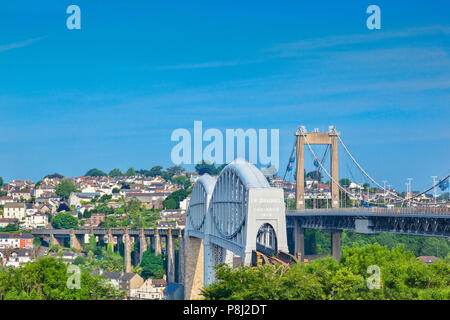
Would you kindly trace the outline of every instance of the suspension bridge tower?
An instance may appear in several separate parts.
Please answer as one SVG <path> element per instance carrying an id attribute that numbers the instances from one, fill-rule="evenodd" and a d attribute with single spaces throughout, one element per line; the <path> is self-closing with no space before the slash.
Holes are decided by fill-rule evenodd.
<path id="1" fill-rule="evenodd" d="M 339 135 L 334 126 L 329 126 L 328 132 L 312 132 L 308 133 L 305 126 L 300 126 L 298 130 L 295 134 L 297 139 L 296 148 L 297 153 L 296 157 L 297 161 L 296 166 L 296 208 L 297 210 L 305 208 L 304 181 L 304 149 L 305 143 L 310 149 L 312 145 L 330 145 L 331 153 L 330 152 L 331 162 L 331 208 L 339 208 L 339 186 L 336 184 L 339 183 L 338 156 L 338 135 Z M 316 161 L 320 161 L 318 158 Z"/>

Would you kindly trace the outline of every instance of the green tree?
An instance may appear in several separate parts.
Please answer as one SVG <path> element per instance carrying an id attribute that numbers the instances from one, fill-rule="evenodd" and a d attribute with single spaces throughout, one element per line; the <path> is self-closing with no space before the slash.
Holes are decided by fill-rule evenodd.
<path id="1" fill-rule="evenodd" d="M 162 170 L 163 167 L 161 166 L 155 166 L 150 169 L 149 176 L 153 177 L 160 176 L 161 176 Z"/>
<path id="2" fill-rule="evenodd" d="M 116 216 L 112 215 L 113 216 L 106 216 L 103 222 L 101 223 L 101 227 L 108 229 L 111 228 L 115 228 L 119 226 L 118 221 Z"/>
<path id="3" fill-rule="evenodd" d="M 176 175 L 180 175 L 184 170 L 185 169 L 181 166 L 174 166 L 170 167 L 166 170 L 168 174 L 171 178 Z"/>
<path id="4" fill-rule="evenodd" d="M 81 273 L 79 289 L 70 289 L 67 285 L 69 278 L 72 274 L 67 270 L 68 266 L 60 260 L 50 257 L 42 257 L 34 262 L 30 262 L 19 268 L 0 269 L 0 300 L 90 300 L 107 299 L 111 297 L 121 297 L 123 294 L 114 289 L 110 284 L 109 286 L 101 276 L 93 276 L 86 272 Z"/>
<path id="5" fill-rule="evenodd" d="M 143 253 L 142 260 L 140 264 L 141 269 L 140 274 L 144 279 L 151 278 L 162 278 L 164 274 L 164 263 L 163 259 L 161 255 L 155 255 L 150 248 Z"/>
<path id="6" fill-rule="evenodd" d="M 18 231 L 19 229 L 19 223 L 16 222 L 16 223 L 9 224 L 5 227 L 2 229 L 0 229 L 4 232 L 11 232 Z"/>
<path id="7" fill-rule="evenodd" d="M 310 179 L 316 180 L 320 182 L 321 182 L 323 177 L 320 171 L 314 170 L 315 171 L 308 172 L 306 175 L 307 178 L 312 178 Z"/>
<path id="8" fill-rule="evenodd" d="M 339 184 L 344 187 L 348 187 L 347 188 L 350 186 L 351 182 L 351 180 L 347 178 L 343 178 L 339 180 Z"/>
<path id="9" fill-rule="evenodd" d="M 123 174 L 120 169 L 116 168 L 114 169 L 113 169 L 109 172 L 109 176 L 114 177 L 124 176 L 123 175 Z"/>
<path id="10" fill-rule="evenodd" d="M 54 174 L 49 174 L 45 176 L 44 177 L 43 179 L 47 178 L 51 179 L 56 178 L 62 178 L 60 179 L 64 178 L 64 176 L 58 173 L 52 173 Z"/>
<path id="11" fill-rule="evenodd" d="M 4 183 L 3 179 L 4 178 L 0 177 L 0 187 L 2 187 Z"/>
<path id="12" fill-rule="evenodd" d="M 70 195 L 72 192 L 76 192 L 77 190 L 76 186 L 69 180 L 68 179 L 64 179 L 59 183 L 55 189 L 55 193 L 59 196 L 65 199 L 67 199 Z"/>
<path id="13" fill-rule="evenodd" d="M 177 185 L 181 186 L 185 189 L 187 189 L 189 188 L 191 184 L 190 180 L 187 176 L 183 175 L 180 175 L 172 178 L 172 182 Z"/>
<path id="14" fill-rule="evenodd" d="M 215 165 L 208 162 L 204 160 L 201 161 L 201 162 L 195 165 L 195 169 L 196 171 L 199 175 L 208 174 L 213 175 L 216 173 L 216 169 Z"/>
<path id="15" fill-rule="evenodd" d="M 134 168 L 130 168 L 126 171 L 125 176 L 131 177 L 129 176 L 135 176 L 136 174 L 136 170 L 135 172 Z"/>
<path id="16" fill-rule="evenodd" d="M 78 228 L 78 219 L 74 217 L 69 213 L 60 212 L 52 219 L 51 223 L 54 229 L 74 229 Z"/>
<path id="17" fill-rule="evenodd" d="M 168 198 L 170 199 L 165 199 L 163 202 L 163 207 L 166 209 L 175 209 L 179 208 L 179 204 L 172 198 Z"/>
<path id="18" fill-rule="evenodd" d="M 239 266 L 233 268 L 223 264 L 215 268 L 217 281 L 203 290 L 203 294 L 206 299 L 245 299 L 318 300 L 395 299 L 450 299 L 450 264 L 443 260 L 427 265 L 416 259 L 413 254 L 401 247 L 391 249 L 376 244 L 360 247 L 344 247 L 341 260 L 337 261 L 330 257 L 314 260 L 307 264 L 301 263 L 295 264 L 288 268 L 282 266 L 266 265 L 258 267 Z M 380 288 L 368 289 L 367 282 L 372 274 L 368 272 L 368 266 L 377 266 L 380 270 Z"/>
<path id="19" fill-rule="evenodd" d="M 96 168 L 95 168 L 88 170 L 85 175 L 85 176 L 98 177 L 102 176 L 106 176 L 108 175 L 104 172 Z"/>

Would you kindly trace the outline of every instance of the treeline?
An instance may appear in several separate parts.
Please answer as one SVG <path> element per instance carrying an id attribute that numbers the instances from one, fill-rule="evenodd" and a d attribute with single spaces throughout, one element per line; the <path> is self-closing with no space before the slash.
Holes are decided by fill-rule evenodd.
<path id="1" fill-rule="evenodd" d="M 314 260 L 307 264 L 299 263 L 288 269 L 279 266 L 267 265 L 259 267 L 251 267 L 241 266 L 233 268 L 223 265 L 217 267 L 216 276 L 218 281 L 203 290 L 204 298 L 210 300 L 309 300 L 386 300 L 395 299 L 404 300 L 421 299 L 444 300 L 450 299 L 450 264 L 442 260 L 427 265 L 416 259 L 413 253 L 401 247 L 390 249 L 386 246 L 374 244 L 363 247 L 344 248 L 341 260 L 339 262 L 330 257 Z"/>
<path id="2" fill-rule="evenodd" d="M 350 230 L 346 230 L 342 232 L 341 241 L 342 246 L 347 246 L 352 247 L 357 246 L 361 247 L 363 246 L 377 243 L 388 248 L 393 248 L 397 246 L 403 246 L 413 253 L 417 256 L 435 256 L 441 258 L 445 258 L 450 256 L 450 245 L 446 238 L 409 235 L 396 234 L 390 233 L 382 233 L 371 235 L 358 234 Z M 305 229 L 305 254 L 330 254 L 331 250 L 331 234 L 320 230 L 310 229 Z M 289 230 L 288 233 L 289 247 L 293 250 L 293 240 Z"/>
<path id="3" fill-rule="evenodd" d="M 67 283 L 72 283 L 70 277 L 75 273 L 67 271 L 68 265 L 61 260 L 50 257 L 42 257 L 34 262 L 30 262 L 19 268 L 0 269 L 0 300 L 99 300 L 104 299 L 119 298 L 123 296 L 123 292 L 119 292 L 111 286 L 107 285 L 103 278 L 99 276 L 93 276 L 83 270 L 80 275 L 79 289 L 70 289 Z"/>

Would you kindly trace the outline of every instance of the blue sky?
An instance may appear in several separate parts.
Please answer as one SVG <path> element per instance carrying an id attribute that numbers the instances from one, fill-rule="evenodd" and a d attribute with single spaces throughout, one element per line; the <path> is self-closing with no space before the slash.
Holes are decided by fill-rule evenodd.
<path id="1" fill-rule="evenodd" d="M 36 180 L 49 173 L 58 172 L 68 176 L 78 176 L 95 167 L 108 171 L 114 168 L 148 168 L 158 164 L 171 166 L 170 153 L 175 143 L 170 141 L 171 132 L 179 127 L 192 130 L 194 120 L 202 120 L 204 128 L 255 128 L 280 129 L 280 161 L 282 169 L 286 164 L 293 141 L 293 133 L 299 125 L 324 130 L 330 125 L 335 125 L 353 154 L 376 180 L 384 180 L 403 191 L 407 177 L 413 177 L 413 190 L 422 189 L 431 184 L 431 175 L 443 175 L 449 171 L 450 31 L 450 3 L 445 1 L 321 1 L 314 4 L 295 1 L 44 1 L 2 2 L 0 9 L 0 173 L 5 180 L 30 178 Z M 371 3 L 381 7 L 381 30 L 368 30 L 366 9 Z M 81 30 L 68 30 L 66 8 L 75 3 L 81 8 Z M 341 157 L 341 176 L 358 175 L 347 167 L 348 158 Z"/>

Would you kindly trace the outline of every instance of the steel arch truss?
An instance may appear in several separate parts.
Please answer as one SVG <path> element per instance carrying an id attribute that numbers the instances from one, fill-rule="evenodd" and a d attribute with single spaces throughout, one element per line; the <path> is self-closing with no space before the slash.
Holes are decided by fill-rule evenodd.
<path id="1" fill-rule="evenodd" d="M 185 236 L 203 239 L 204 253 L 204 285 L 210 284 L 214 277 L 213 267 L 220 261 L 227 263 L 233 263 L 233 255 L 239 256 L 242 263 L 247 264 L 251 262 L 252 251 L 257 249 L 257 238 L 260 227 L 270 225 L 271 229 L 269 244 L 277 244 L 276 248 L 287 252 L 286 221 L 283 190 L 278 188 L 272 188 L 263 174 L 253 165 L 241 159 L 237 159 L 226 166 L 216 180 L 208 175 L 202 176 L 194 185 L 189 206 L 187 212 L 187 222 L 185 232 Z"/>

